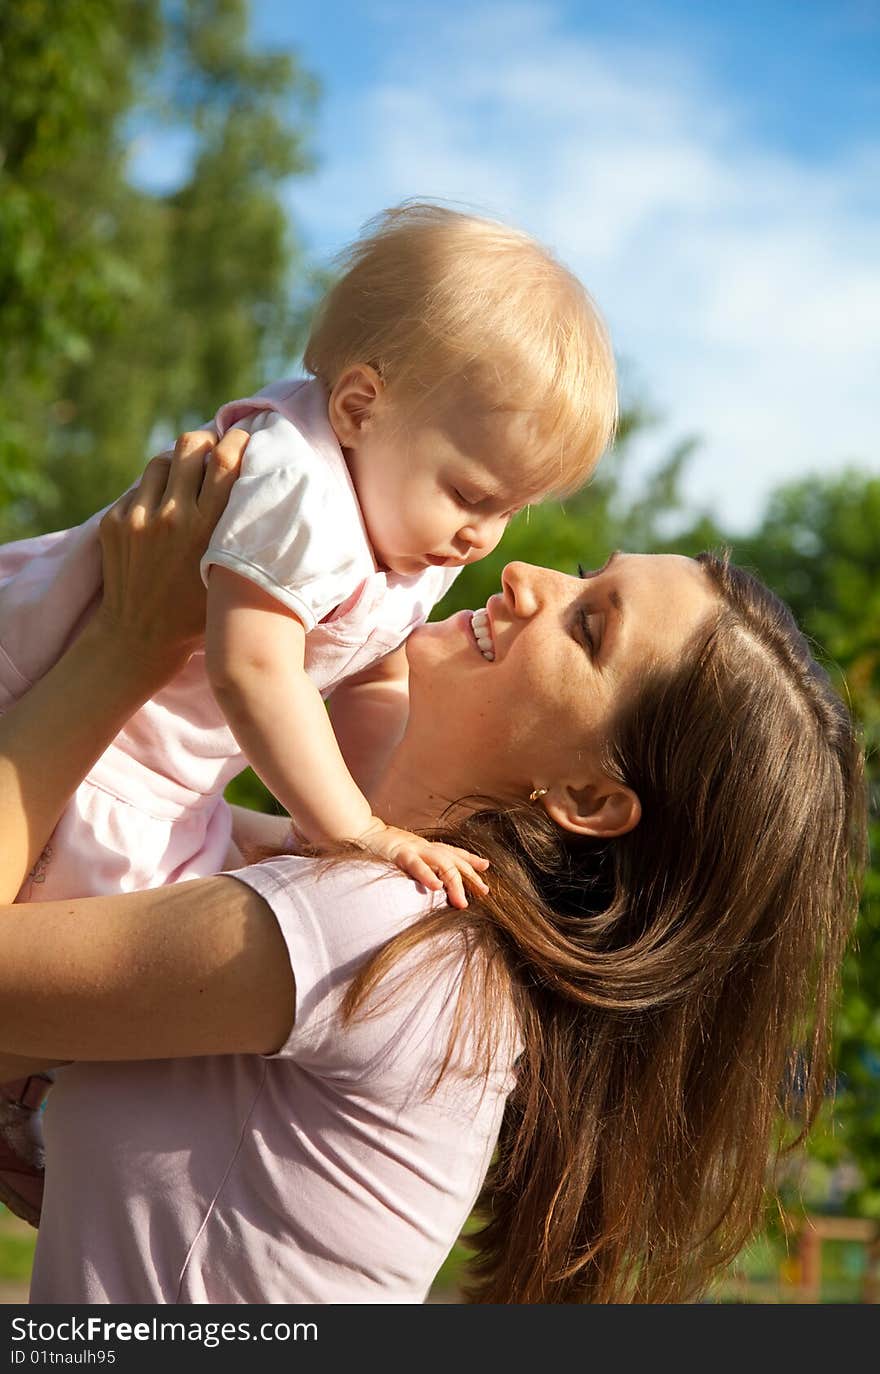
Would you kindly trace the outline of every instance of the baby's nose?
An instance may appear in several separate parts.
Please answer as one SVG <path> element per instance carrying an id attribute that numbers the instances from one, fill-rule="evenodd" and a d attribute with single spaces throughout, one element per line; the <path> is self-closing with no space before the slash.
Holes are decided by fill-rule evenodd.
<path id="1" fill-rule="evenodd" d="M 463 528 L 460 532 L 460 537 L 473 549 L 484 555 L 496 547 L 504 533 L 505 525 L 504 519 L 486 518 L 488 519 L 473 522 Z"/>

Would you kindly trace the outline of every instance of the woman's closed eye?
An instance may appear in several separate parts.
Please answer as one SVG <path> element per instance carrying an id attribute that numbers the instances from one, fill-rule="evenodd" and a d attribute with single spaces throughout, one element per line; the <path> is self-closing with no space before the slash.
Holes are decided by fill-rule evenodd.
<path id="1" fill-rule="evenodd" d="M 580 636 L 591 657 L 595 657 L 596 649 L 596 640 L 590 625 L 590 611 L 585 605 L 581 604 L 577 607 L 576 623 Z M 587 575 L 582 565 L 578 562 L 577 569 L 579 578 L 584 579 Z"/>
<path id="2" fill-rule="evenodd" d="M 596 649 L 596 641 L 590 623 L 590 612 L 587 607 L 582 605 L 577 608 L 576 624 L 580 636 L 591 657 L 595 657 Z"/>

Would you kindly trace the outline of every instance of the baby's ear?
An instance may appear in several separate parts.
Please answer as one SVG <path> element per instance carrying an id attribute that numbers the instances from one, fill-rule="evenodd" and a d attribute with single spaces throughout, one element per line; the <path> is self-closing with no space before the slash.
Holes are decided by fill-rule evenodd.
<path id="1" fill-rule="evenodd" d="M 377 371 L 367 364 L 353 364 L 341 374 L 331 391 L 328 406 L 329 419 L 342 446 L 352 446 L 374 415 L 376 406 L 384 392 L 384 384 Z"/>
<path id="2" fill-rule="evenodd" d="M 634 829 L 641 819 L 641 805 L 638 797 L 632 788 L 603 777 L 600 781 L 580 787 L 561 785 L 550 789 L 544 800 L 545 809 L 557 824 L 573 833 L 608 839 L 625 834 Z"/>

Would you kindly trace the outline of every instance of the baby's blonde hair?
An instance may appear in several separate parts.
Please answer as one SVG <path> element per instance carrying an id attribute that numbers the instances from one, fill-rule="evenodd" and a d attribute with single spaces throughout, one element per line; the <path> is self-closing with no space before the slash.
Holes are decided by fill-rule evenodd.
<path id="1" fill-rule="evenodd" d="M 343 271 L 319 306 L 304 354 L 304 368 L 330 388 L 348 367 L 361 362 L 375 367 L 391 393 L 420 404 L 448 383 L 461 382 L 488 410 L 526 412 L 533 417 L 544 490 L 561 496 L 582 486 L 613 438 L 617 420 L 616 372 L 612 348 L 599 311 L 580 281 L 529 235 L 491 220 L 426 202 L 408 202 L 377 215 L 339 261 Z"/>

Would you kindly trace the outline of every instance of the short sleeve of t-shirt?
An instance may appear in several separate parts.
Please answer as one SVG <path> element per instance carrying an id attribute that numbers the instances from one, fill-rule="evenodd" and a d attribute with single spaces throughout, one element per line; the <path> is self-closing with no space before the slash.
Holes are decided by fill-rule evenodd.
<path id="1" fill-rule="evenodd" d="M 251 432 L 239 475 L 200 566 L 206 584 L 208 568 L 218 564 L 254 582 L 298 616 L 307 631 L 350 596 L 374 568 L 355 497 L 291 421 L 277 412 L 263 411 L 235 424 Z"/>
<path id="2" fill-rule="evenodd" d="M 229 873 L 258 892 L 272 909 L 286 943 L 296 987 L 295 1024 L 286 1042 L 275 1054 L 301 1059 L 319 1057 L 328 1039 L 339 1041 L 339 1002 L 355 971 L 384 943 L 444 900 L 443 894 L 430 893 L 401 872 L 358 861 L 333 864 L 296 856 L 286 856 Z M 431 1031 L 446 1019 L 456 987 L 462 954 L 453 947 L 443 965 L 444 973 L 426 988 L 420 979 L 417 998 L 411 989 L 393 1000 L 390 1015 L 364 1023 L 376 1032 L 366 1038 L 374 1051 L 378 1042 L 417 1036 L 416 1020 Z"/>

